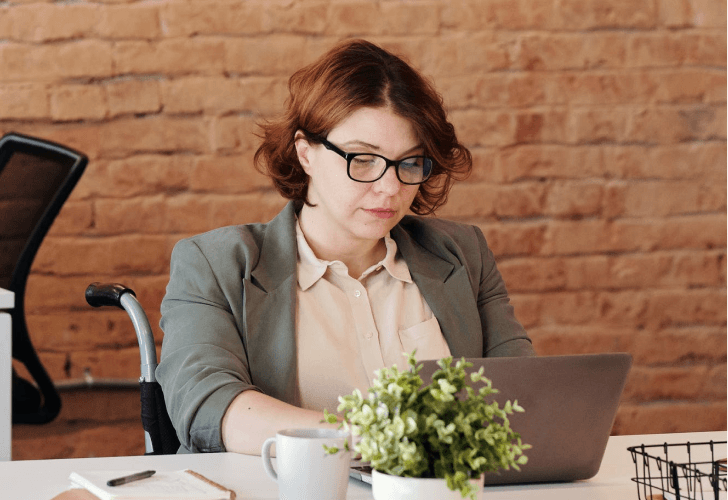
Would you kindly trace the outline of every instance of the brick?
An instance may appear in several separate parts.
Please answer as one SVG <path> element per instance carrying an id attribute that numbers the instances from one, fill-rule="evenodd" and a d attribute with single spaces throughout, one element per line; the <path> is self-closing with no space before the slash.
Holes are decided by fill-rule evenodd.
<path id="1" fill-rule="evenodd" d="M 619 328 L 587 325 L 575 326 L 552 325 L 544 327 L 535 327 L 528 330 L 535 349 L 539 356 L 590 354 L 614 352 L 631 352 L 634 339 L 634 330 L 630 328 Z"/>
<path id="2" fill-rule="evenodd" d="M 81 40 L 41 46 L 13 43 L 7 43 L 0 45 L 0 81 L 52 81 L 68 78 L 110 77 L 112 72 L 111 55 L 111 46 L 105 42 L 86 40 Z"/>
<path id="3" fill-rule="evenodd" d="M 190 189 L 196 192 L 231 193 L 245 193 L 272 188 L 272 180 L 256 170 L 253 164 L 252 151 L 247 154 L 221 157 L 204 156 L 196 159 L 190 175 Z"/>
<path id="4" fill-rule="evenodd" d="M 723 29 L 684 34 L 681 41 L 685 47 L 686 54 L 685 59 L 685 64 L 717 67 L 721 67 L 725 65 L 726 57 L 726 31 L 724 27 Z"/>
<path id="5" fill-rule="evenodd" d="M 63 275 L 86 273 L 104 274 L 109 273 L 160 273 L 165 272 L 171 249 L 171 243 L 166 236 L 140 235 L 133 234 L 106 238 L 72 238 L 62 237 L 46 238 L 36 257 L 33 267 L 35 272 Z"/>
<path id="6" fill-rule="evenodd" d="M 653 292 L 649 300 L 646 316 L 649 320 L 649 324 L 661 327 L 679 325 L 694 325 L 698 324 L 713 325 L 724 325 L 726 320 L 726 294 L 724 289 L 692 289 L 658 290 Z"/>
<path id="7" fill-rule="evenodd" d="M 287 201 L 274 193 L 253 193 L 255 194 L 231 195 L 178 196 L 171 199 L 168 207 L 171 232 L 203 232 L 222 226 L 269 221 L 282 209 Z"/>
<path id="8" fill-rule="evenodd" d="M 662 106 L 653 108 L 633 109 L 629 128 L 625 124 L 625 129 L 632 140 L 655 144 L 665 144 L 699 140 L 707 140 L 720 138 L 725 135 L 725 119 L 724 106 L 704 104 L 688 105 L 677 106 Z"/>
<path id="9" fill-rule="evenodd" d="M 695 26 L 702 27 L 721 27 L 725 28 L 726 24 L 726 6 L 724 2 L 716 2 L 709 0 L 693 0 L 693 15 Z"/>
<path id="10" fill-rule="evenodd" d="M 72 39 L 83 37 L 91 33 L 97 21 L 97 9 L 95 5 L 83 4 L 68 4 L 62 5 L 54 4 L 35 3 L 28 5 L 18 5 L 11 7 L 4 7 L 0 12 L 0 30 L 9 36 L 1 37 L 19 41 L 43 42 Z"/>
<path id="11" fill-rule="evenodd" d="M 684 35 L 670 32 L 637 32 L 628 38 L 628 42 L 626 66 L 631 67 L 677 67 L 685 62 L 690 48 Z"/>
<path id="12" fill-rule="evenodd" d="M 696 326 L 675 326 L 657 330 L 642 331 L 635 337 L 633 346 L 631 350 L 635 363 L 646 365 L 660 365 L 669 364 L 678 365 L 688 363 L 718 363 L 726 360 L 726 327 Z"/>
<path id="13" fill-rule="evenodd" d="M 603 147 L 605 172 L 612 176 L 627 179 L 651 178 L 656 179 L 690 179 L 697 178 L 712 179 L 724 184 L 721 180 L 725 177 L 726 148 L 718 143 L 707 143 L 679 144 L 660 145 L 655 147 L 635 146 L 607 146 Z"/>
<path id="14" fill-rule="evenodd" d="M 513 107 L 517 107 L 532 106 L 549 102 L 550 81 L 540 73 L 518 73 L 508 78 L 508 104 Z"/>
<path id="15" fill-rule="evenodd" d="M 516 58 L 516 67 L 528 71 L 564 70 L 578 68 L 582 66 L 581 50 L 574 50 L 585 40 L 582 34 L 539 33 L 520 36 Z"/>
<path id="16" fill-rule="evenodd" d="M 301 33 L 321 35 L 327 31 L 328 23 L 328 12 L 329 2 L 317 2 L 309 0 L 304 4 L 292 4 L 268 2 L 254 8 L 262 13 L 262 31 L 269 33 Z"/>
<path id="17" fill-rule="evenodd" d="M 394 35 L 415 36 L 434 36 L 439 34 L 439 8 L 442 2 L 420 1 L 416 3 L 399 3 L 387 2 L 380 4 L 380 11 L 377 17 L 381 29 L 390 36 Z"/>
<path id="18" fill-rule="evenodd" d="M 476 217 L 480 218 L 493 216 L 495 207 L 495 199 L 497 195 L 498 189 L 496 185 L 485 183 L 476 183 L 464 182 L 454 184 L 449 194 L 447 203 L 440 208 L 438 215 L 445 218 L 472 217 Z"/>
<path id="19" fill-rule="evenodd" d="M 586 180 L 588 181 L 556 181 L 548 184 L 544 205 L 544 214 L 560 217 L 582 217 L 600 214 L 602 207 L 602 201 L 604 194 L 604 184 L 600 181 Z"/>
<path id="20" fill-rule="evenodd" d="M 598 305 L 601 296 L 591 291 L 581 291 L 577 292 L 553 292 L 539 296 L 541 303 L 539 307 L 537 316 L 532 321 L 540 326 L 559 325 L 583 325 L 592 324 L 599 319 L 600 313 Z M 612 323 L 608 326 L 623 326 Z"/>
<path id="21" fill-rule="evenodd" d="M 259 139 L 254 135 L 259 131 L 255 121 L 252 117 L 243 115 L 239 116 L 232 115 L 220 118 L 215 120 L 212 125 L 213 132 L 213 147 L 215 151 L 253 151 L 258 147 Z"/>
<path id="22" fill-rule="evenodd" d="M 510 217 L 524 217 L 535 216 L 542 213 L 546 192 L 546 187 L 544 183 L 536 182 L 524 182 L 500 187 L 496 192 L 496 197 L 494 202 L 495 214 L 499 217 L 507 218 Z"/>
<path id="23" fill-rule="evenodd" d="M 53 223 L 48 234 L 54 236 L 82 234 L 92 228 L 94 219 L 93 208 L 91 202 L 77 200 L 73 197 L 66 201 L 62 207 L 60 212 Z"/>
<path id="24" fill-rule="evenodd" d="M 572 111 L 570 119 L 569 142 L 577 144 L 586 144 L 622 142 L 629 140 L 634 140 L 633 136 L 628 135 L 628 126 L 631 110 L 624 107 L 614 107 L 592 106 L 585 108 L 578 108 Z"/>
<path id="25" fill-rule="evenodd" d="M 93 309 L 89 305 L 84 311 L 69 310 L 54 314 L 33 314 L 27 316 L 28 329 L 31 334 L 35 348 L 42 351 L 69 352 L 102 348 L 133 347 L 138 345 L 134 328 L 126 312 L 114 308 L 101 310 Z M 77 294 L 81 296 L 85 290 L 77 290 Z"/>
<path id="26" fill-rule="evenodd" d="M 613 0 L 606 2 L 596 0 L 590 3 L 593 10 L 595 27 L 604 28 L 635 28 L 642 29 L 655 27 L 657 20 L 657 14 L 654 2 L 633 2 L 630 0 Z"/>
<path id="27" fill-rule="evenodd" d="M 514 117 L 509 113 L 494 111 L 464 110 L 466 111 L 455 111 L 450 114 L 450 120 L 458 132 L 459 140 L 467 146 L 500 146 L 512 143 L 514 136 Z"/>
<path id="28" fill-rule="evenodd" d="M 693 215 L 667 218 L 656 230 L 655 244 L 659 248 L 709 249 L 726 247 L 726 214 Z"/>
<path id="29" fill-rule="evenodd" d="M 492 182 L 494 177 L 496 149 L 497 148 L 479 147 L 470 148 L 473 163 L 471 173 L 467 180 L 474 183 L 481 182 Z"/>
<path id="30" fill-rule="evenodd" d="M 544 238 L 544 245 L 541 252 L 546 255 L 556 255 L 594 253 L 622 249 L 614 246 L 609 237 L 610 228 L 607 222 L 600 220 L 585 219 L 574 221 L 549 221 Z"/>
<path id="31" fill-rule="evenodd" d="M 706 187 L 702 181 L 674 180 L 659 180 L 661 181 L 625 182 L 612 182 L 606 185 L 605 200 L 605 215 L 610 217 L 621 216 L 636 217 L 667 216 L 672 215 L 691 214 L 700 211 L 704 192 Z"/>
<path id="32" fill-rule="evenodd" d="M 99 234 L 107 235 L 130 234 L 159 234 L 165 232 L 168 225 L 166 213 L 166 201 L 163 193 L 158 195 L 120 199 L 103 199 L 95 201 L 95 231 Z"/>
<path id="33" fill-rule="evenodd" d="M 554 96 L 553 100 L 558 103 L 562 103 L 566 105 L 591 105 L 589 106 L 624 104 L 642 102 L 645 95 L 652 95 L 657 91 L 658 83 L 645 72 L 622 72 L 613 72 L 565 73 L 559 76 L 554 84 L 558 90 L 558 95 Z"/>
<path id="34" fill-rule="evenodd" d="M 225 43 L 223 39 L 197 37 L 193 39 L 179 38 L 156 41 L 120 41 L 114 44 L 113 58 L 116 75 L 137 74 L 150 74 L 181 75 L 193 73 L 198 74 L 221 74 L 225 65 Z"/>
<path id="35" fill-rule="evenodd" d="M 47 88 L 43 85 L 25 84 L 15 84 L 13 85 L 4 85 L 0 86 L 0 120 L 5 120 L 14 119 L 23 120 L 42 119 L 50 117 L 50 107 Z"/>
<path id="36" fill-rule="evenodd" d="M 496 256 L 538 255 L 541 251 L 546 230 L 546 225 L 543 221 L 533 222 L 514 221 L 502 221 L 492 224 L 477 224 L 483 232 L 490 247 Z"/>
<path id="37" fill-rule="evenodd" d="M 37 460 L 48 459 L 144 455 L 144 435 L 139 421 L 92 426 L 76 422 L 56 427 L 52 422 L 53 430 L 46 430 L 38 433 L 38 426 L 24 426 L 28 430 L 20 434 L 17 426 L 13 426 L 12 454 L 13 460 Z"/>
<path id="38" fill-rule="evenodd" d="M 599 148 L 591 146 L 567 147 L 551 145 L 519 145 L 514 147 L 502 148 L 497 153 L 495 178 L 502 182 L 512 182 L 525 179 L 542 178 L 588 178 L 601 175 L 602 167 L 602 153 Z"/>
<path id="39" fill-rule="evenodd" d="M 498 266 L 509 291 L 519 293 L 552 291 L 557 290 L 563 290 L 566 282 L 565 262 L 561 259 L 535 259 L 527 256 L 526 258 L 513 258 L 502 260 Z"/>
<path id="40" fill-rule="evenodd" d="M 100 86 L 92 85 L 77 85 L 65 85 L 54 88 L 51 94 L 50 102 L 52 119 L 59 121 L 70 121 L 87 119 L 90 120 L 99 120 L 105 118 L 108 114 L 108 107 L 104 90 Z"/>
<path id="41" fill-rule="evenodd" d="M 307 43 L 302 37 L 295 35 L 276 35 L 271 37 L 261 38 L 230 38 L 225 40 L 222 55 L 224 59 L 224 72 L 244 75 L 283 76 L 289 77 L 291 74 L 313 58 L 309 57 Z"/>
<path id="42" fill-rule="evenodd" d="M 598 315 L 598 322 L 603 326 L 626 327 L 635 326 L 641 329 L 649 320 L 649 297 L 646 291 L 621 290 L 617 291 L 607 291 L 599 292 L 597 296 L 594 312 Z"/>
<path id="43" fill-rule="evenodd" d="M 112 118 L 122 115 L 129 114 L 139 114 L 156 113 L 160 111 L 162 106 L 162 102 L 160 94 L 160 84 L 158 80 L 153 78 L 144 78 L 138 79 L 123 78 L 104 84 L 109 111 L 109 117 Z"/>
<path id="44" fill-rule="evenodd" d="M 544 302 L 540 295 L 534 294 L 523 295 L 517 294 L 513 294 L 509 297 L 514 308 L 515 315 L 519 322 L 528 330 L 529 330 L 540 324 Z"/>
<path id="45" fill-rule="evenodd" d="M 447 110 L 464 109 L 472 107 L 485 108 L 499 107 L 507 100 L 508 92 L 505 78 L 500 75 L 492 75 L 468 76 L 444 76 L 437 79 L 438 88 L 444 99 Z"/>
<path id="46" fill-rule="evenodd" d="M 208 113 L 219 114 L 231 111 L 239 111 L 243 109 L 246 99 L 239 80 L 220 77 L 192 77 L 163 82 L 161 86 L 162 101 L 166 113 L 192 113 L 203 111 Z"/>
<path id="47" fill-rule="evenodd" d="M 83 378 L 86 373 L 95 378 L 138 379 L 140 375 L 140 354 L 137 345 L 126 348 L 104 349 L 76 351 L 70 354 L 70 365 L 69 378 Z"/>
<path id="48" fill-rule="evenodd" d="M 189 187 L 189 178 L 193 163 L 192 157 L 185 155 L 163 155 L 141 154 L 118 160 L 104 160 L 90 163 L 77 188 L 81 197 L 92 197 L 121 198 L 165 192 L 169 194 L 185 190 Z"/>
<path id="49" fill-rule="evenodd" d="M 269 7 L 263 2 L 211 1 L 203 3 L 195 2 L 166 2 L 161 9 L 160 16 L 164 35 L 170 37 L 187 37 L 197 35 L 222 34 L 256 34 L 265 31 L 264 23 Z"/>
<path id="50" fill-rule="evenodd" d="M 344 1 L 333 3 L 329 6 L 327 32 L 331 34 L 342 36 L 359 36 L 365 33 L 371 35 L 381 34 L 385 32 L 382 20 L 383 15 L 377 3 L 353 1 Z"/>
<path id="51" fill-rule="evenodd" d="M 726 77 L 725 72 L 706 68 L 686 69 L 674 71 L 666 71 L 659 74 L 660 85 L 656 90 L 655 100 L 659 103 L 679 104 L 686 103 L 716 103 L 725 102 L 726 96 L 722 89 L 726 89 Z"/>
<path id="52" fill-rule="evenodd" d="M 588 37 L 581 33 L 581 39 L 578 43 L 581 48 L 579 52 L 580 56 L 579 67 L 585 69 L 614 69 L 623 70 L 627 56 L 627 45 L 625 37 L 621 34 L 617 34 L 606 31 L 596 31 L 588 33 Z"/>
<path id="53" fill-rule="evenodd" d="M 98 124 L 89 122 L 71 122 L 54 124 L 43 122 L 36 122 L 22 128 L 13 126 L 7 131 L 15 131 L 55 142 L 83 153 L 92 161 L 98 158 L 100 144 Z"/>
<path id="54" fill-rule="evenodd" d="M 101 271 L 92 269 L 69 276 L 49 274 L 38 274 L 34 269 L 29 278 L 25 303 L 28 316 L 39 317 L 38 321 L 43 322 L 42 316 L 65 315 L 72 311 L 94 311 L 98 319 L 99 331 L 110 329 L 108 321 L 114 321 L 114 314 L 104 320 L 106 313 L 115 313 L 116 309 L 106 309 L 90 310 L 83 293 L 91 282 L 119 282 L 134 290 L 139 300 L 150 318 L 150 322 L 155 329 L 157 323 L 151 320 L 156 313 L 169 278 L 169 265 L 168 261 L 159 274 L 136 273 L 134 269 L 129 273 L 115 272 L 109 267 Z M 71 325 L 74 317 L 69 317 L 62 325 Z M 79 335 L 83 335 L 87 331 L 78 328 Z M 172 236 L 171 241 L 177 241 Z M 169 253 L 171 256 L 171 245 Z"/>
<path id="55" fill-rule="evenodd" d="M 694 365 L 685 367 L 650 367 L 632 366 L 623 395 L 623 399 L 632 403 L 659 400 L 695 400 L 716 399 L 720 391 L 710 383 L 711 376 L 709 367 L 705 365 Z"/>
<path id="56" fill-rule="evenodd" d="M 642 404 L 620 404 L 612 431 L 613 435 L 626 434 L 641 434 L 664 433 L 693 432 L 725 430 L 726 426 L 726 405 L 721 402 L 682 402 L 678 403 L 660 402 L 653 402 Z M 649 442 L 645 444 L 661 444 Z"/>
<path id="57" fill-rule="evenodd" d="M 621 289 L 628 288 L 635 289 L 656 287 L 685 286 L 720 286 L 719 272 L 722 262 L 722 253 L 718 251 L 702 252 L 684 252 L 658 252 L 626 254 L 615 256 L 604 256 L 574 257 L 567 260 L 565 264 L 567 278 L 566 287 L 573 290 L 586 289 Z"/>
<path id="58" fill-rule="evenodd" d="M 691 0 L 658 0 L 657 4 L 658 14 L 660 25 L 671 28 L 684 28 L 693 26 L 694 14 Z"/>
<path id="59" fill-rule="evenodd" d="M 101 6 L 99 10 L 98 22 L 93 30 L 102 38 L 117 39 L 155 39 L 161 35 L 161 31 L 158 5 L 140 4 L 130 5 Z"/>
<path id="60" fill-rule="evenodd" d="M 191 152 L 202 153 L 208 151 L 208 124 L 203 121 L 195 119 L 160 117 L 151 117 L 144 119 L 118 119 L 114 121 L 104 123 L 99 130 L 101 153 L 110 155 L 169 152 Z"/>

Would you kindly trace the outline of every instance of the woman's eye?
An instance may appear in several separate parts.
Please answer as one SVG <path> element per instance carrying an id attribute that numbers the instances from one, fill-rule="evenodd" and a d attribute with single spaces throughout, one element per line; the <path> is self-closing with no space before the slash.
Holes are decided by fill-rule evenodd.
<path id="1" fill-rule="evenodd" d="M 357 156 L 352 159 L 352 163 L 359 167 L 366 167 L 375 166 L 379 157 L 373 156 L 369 156 L 363 155 L 365 156 Z"/>

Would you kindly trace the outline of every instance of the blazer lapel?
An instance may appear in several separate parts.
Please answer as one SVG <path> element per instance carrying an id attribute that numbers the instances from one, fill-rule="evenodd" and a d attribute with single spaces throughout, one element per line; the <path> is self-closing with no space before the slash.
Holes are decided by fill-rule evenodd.
<path id="1" fill-rule="evenodd" d="M 466 269 L 455 254 L 450 254 L 450 260 L 436 255 L 419 243 L 414 235 L 398 226 L 392 230 L 391 234 L 408 266 L 412 277 L 436 318 L 453 357 L 482 357 L 483 349 L 483 341 L 481 325 L 472 285 Z"/>
<path id="2" fill-rule="evenodd" d="M 263 392 L 276 398 L 293 404 L 297 404 L 296 377 L 297 370 L 295 320 L 297 253 L 295 233 L 295 211 L 293 203 L 289 203 L 277 217 L 267 224 L 260 243 L 260 256 L 257 264 L 251 272 L 250 279 L 243 279 L 243 290 L 248 357 L 253 381 Z"/>

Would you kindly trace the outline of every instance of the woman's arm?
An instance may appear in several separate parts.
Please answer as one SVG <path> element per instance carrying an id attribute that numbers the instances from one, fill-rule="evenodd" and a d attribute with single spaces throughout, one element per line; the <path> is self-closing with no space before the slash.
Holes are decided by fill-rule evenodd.
<path id="1" fill-rule="evenodd" d="M 275 436 L 276 432 L 283 429 L 320 427 L 325 428 L 337 428 L 339 424 L 332 424 L 322 423 L 323 417 L 323 412 L 304 409 L 294 406 L 253 390 L 248 390 L 238 395 L 229 406 L 222 420 L 222 437 L 227 451 L 253 455 L 260 455 L 263 443 L 267 438 Z"/>

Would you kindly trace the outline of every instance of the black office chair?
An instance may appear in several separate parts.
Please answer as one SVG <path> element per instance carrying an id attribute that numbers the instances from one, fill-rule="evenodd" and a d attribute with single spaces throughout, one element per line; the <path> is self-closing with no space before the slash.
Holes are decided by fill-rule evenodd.
<path id="1" fill-rule="evenodd" d="M 85 294 L 87 302 L 93 307 L 112 306 L 126 310 L 129 315 L 135 329 L 140 350 L 141 364 L 140 388 L 141 394 L 141 413 L 142 425 L 145 432 L 145 454 L 157 455 L 172 454 L 176 453 L 180 445 L 177 435 L 166 410 L 166 406 L 161 388 L 155 377 L 157 364 L 156 349 L 153 334 L 145 312 L 136 298 L 134 291 L 120 284 L 112 283 L 93 283 L 87 287 Z"/>
<path id="2" fill-rule="evenodd" d="M 52 421 L 60 412 L 61 400 L 54 384 L 42 364 L 30 339 L 26 324 L 24 304 L 26 285 L 32 263 L 40 246 L 52 223 L 86 167 L 88 160 L 83 154 L 52 142 L 15 133 L 9 133 L 0 138 L 0 286 L 15 293 L 15 307 L 10 312 L 12 324 L 12 357 L 24 365 L 35 383 L 22 378 L 13 369 L 12 378 L 12 423 L 42 424 Z"/>

